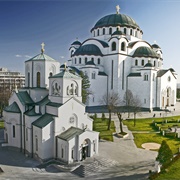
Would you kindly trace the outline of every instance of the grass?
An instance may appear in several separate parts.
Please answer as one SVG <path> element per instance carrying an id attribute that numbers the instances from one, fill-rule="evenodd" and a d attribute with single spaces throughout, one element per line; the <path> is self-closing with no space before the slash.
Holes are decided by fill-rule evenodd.
<path id="1" fill-rule="evenodd" d="M 167 140 L 166 141 L 170 147 L 173 153 L 174 154 L 178 153 L 178 150 L 180 146 L 180 139 L 174 138 L 174 134 L 173 133 L 166 135 L 168 136 L 163 136 L 160 134 L 155 133 L 158 131 L 152 124 L 153 121 L 157 123 L 157 126 L 161 127 L 163 130 L 168 128 L 168 126 L 172 127 L 174 125 L 180 125 L 180 123 L 179 123 L 176 121 L 180 119 L 180 116 L 173 116 L 175 117 L 159 118 L 154 118 L 140 119 L 136 119 L 136 125 L 134 128 L 134 120 L 132 119 L 123 121 L 123 124 L 127 125 L 129 130 L 134 131 L 141 131 L 141 133 L 133 133 L 135 142 L 137 147 L 142 148 L 141 146 L 143 143 L 152 142 L 159 143 L 160 145 L 162 141 L 165 140 Z M 162 123 L 166 120 L 171 123 Z M 143 131 L 149 132 L 151 133 L 143 133 Z"/>
<path id="2" fill-rule="evenodd" d="M 133 133 L 134 137 L 134 142 L 135 140 L 136 146 L 139 148 L 143 148 L 140 146 L 144 143 L 151 142 L 153 142 L 161 144 L 163 140 L 166 140 L 167 143 L 171 149 L 173 153 L 174 154 L 178 153 L 178 150 L 180 146 L 180 139 L 177 139 L 165 137 L 159 134 L 149 134 L 145 133 L 147 134 L 141 133 Z"/>
<path id="3" fill-rule="evenodd" d="M 165 172 L 161 172 L 160 175 L 155 179 L 158 180 L 179 180 L 180 174 L 180 170 L 179 172 L 180 166 L 180 159 L 178 159 L 178 160 L 171 164 L 172 165 L 168 167 Z"/>
<path id="4" fill-rule="evenodd" d="M 0 128 L 4 128 L 4 122 L 2 121 L 0 121 Z"/>
<path id="5" fill-rule="evenodd" d="M 112 133 L 116 132 L 115 131 L 115 128 L 113 120 L 111 123 L 111 129 L 109 130 L 107 130 L 108 124 L 108 119 L 103 120 L 100 118 L 98 118 L 94 120 L 93 125 L 93 130 L 96 131 L 100 132 L 100 138 L 105 140 L 112 141 L 113 141 L 113 137 Z"/>

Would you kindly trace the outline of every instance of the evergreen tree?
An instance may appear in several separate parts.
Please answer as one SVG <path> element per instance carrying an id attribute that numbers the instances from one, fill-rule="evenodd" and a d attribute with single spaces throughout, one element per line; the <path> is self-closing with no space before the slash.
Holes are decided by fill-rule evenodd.
<path id="1" fill-rule="evenodd" d="M 163 165 L 164 165 L 170 162 L 173 157 L 173 154 L 170 148 L 166 142 L 167 141 L 163 140 L 160 148 L 158 152 L 158 155 L 156 159 L 158 161 Z"/>
<path id="2" fill-rule="evenodd" d="M 89 93 L 90 95 L 91 93 L 89 90 L 90 86 L 90 82 L 88 78 L 88 76 L 84 75 L 84 74 L 81 70 L 80 75 L 82 79 L 82 102 L 85 103 L 86 103 Z"/>

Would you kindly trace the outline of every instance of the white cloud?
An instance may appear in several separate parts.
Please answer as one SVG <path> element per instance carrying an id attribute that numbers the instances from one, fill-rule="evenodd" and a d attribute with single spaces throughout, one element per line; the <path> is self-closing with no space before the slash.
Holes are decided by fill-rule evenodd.
<path id="1" fill-rule="evenodd" d="M 22 55 L 16 54 L 15 57 L 22 57 Z"/>
<path id="2" fill-rule="evenodd" d="M 25 58 L 31 58 L 31 56 L 27 55 L 25 55 Z"/>
<path id="3" fill-rule="evenodd" d="M 60 56 L 61 59 L 64 59 L 64 56 Z"/>

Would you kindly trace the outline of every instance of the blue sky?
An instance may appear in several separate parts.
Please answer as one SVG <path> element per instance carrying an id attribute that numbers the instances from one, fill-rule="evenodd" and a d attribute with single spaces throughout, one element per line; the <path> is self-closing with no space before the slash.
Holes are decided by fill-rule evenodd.
<path id="1" fill-rule="evenodd" d="M 6 67 L 10 70 L 15 70 L 24 73 L 24 61 L 40 53 L 41 46 L 39 45 L 43 42 L 46 44 L 45 49 L 45 53 L 59 61 L 63 62 L 69 59 L 68 52 L 71 43 L 78 37 L 79 41 L 83 42 L 87 38 L 91 37 L 90 30 L 100 18 L 106 15 L 111 14 L 116 12 L 115 6 L 120 4 L 120 13 L 128 15 L 134 19 L 143 31 L 143 39 L 151 44 L 155 42 L 162 48 L 164 61 L 164 68 L 173 67 L 179 75 L 180 73 L 180 59 L 179 55 L 180 31 L 180 0 L 58 0 L 46 0 L 32 1 L 24 0 L 18 1 L 16 0 L 12 1 L 8 0 L 6 1 L 0 1 L 0 59 L 1 67 Z"/>

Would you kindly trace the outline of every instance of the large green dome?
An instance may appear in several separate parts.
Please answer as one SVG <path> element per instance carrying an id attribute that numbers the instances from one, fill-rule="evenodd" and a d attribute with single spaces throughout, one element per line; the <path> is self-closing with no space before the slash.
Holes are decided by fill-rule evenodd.
<path id="1" fill-rule="evenodd" d="M 159 58 L 159 56 L 152 48 L 144 46 L 140 46 L 142 47 L 138 47 L 135 51 L 133 55 L 133 57 L 146 57 Z"/>
<path id="2" fill-rule="evenodd" d="M 140 28 L 136 22 L 130 17 L 126 15 L 122 14 L 110 14 L 112 15 L 108 15 L 100 19 L 95 25 L 92 29 L 91 32 L 94 29 L 102 27 L 114 26 L 112 27 L 120 25 L 121 26 L 125 26 L 135 28 L 141 29 Z"/>

